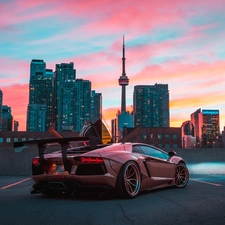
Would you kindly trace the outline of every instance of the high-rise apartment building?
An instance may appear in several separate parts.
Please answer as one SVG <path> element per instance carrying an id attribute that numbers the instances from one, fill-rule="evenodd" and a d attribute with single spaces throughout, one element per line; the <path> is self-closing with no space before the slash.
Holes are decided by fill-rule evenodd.
<path id="1" fill-rule="evenodd" d="M 54 73 L 51 69 L 46 69 L 46 65 L 43 60 L 33 59 L 30 66 L 30 82 L 29 101 L 27 113 L 27 131 L 47 131 L 49 127 L 53 127 L 57 131 L 71 130 L 79 133 L 84 123 L 91 118 L 100 118 L 102 111 L 101 112 L 102 103 L 101 94 L 93 92 L 93 96 L 91 96 L 91 81 L 80 79 L 76 79 L 76 71 L 72 62 L 66 63 L 56 64 L 56 68 Z M 93 111 L 90 110 L 92 106 Z"/>
<path id="2" fill-rule="evenodd" d="M 76 70 L 74 69 L 74 65 L 71 61 L 70 63 L 66 63 L 56 64 L 56 68 L 54 76 L 54 105 L 53 126 L 57 131 L 61 131 L 65 129 L 67 130 L 70 129 L 75 129 L 71 127 L 73 123 L 72 121 L 74 116 L 74 111 L 73 106 L 75 99 L 75 88 Z"/>
<path id="3" fill-rule="evenodd" d="M 219 110 L 203 110 L 199 109 L 192 113 L 191 116 L 191 121 L 194 126 L 194 134 L 196 138 L 196 147 L 211 148 L 215 146 L 219 138 L 220 133 L 219 120 Z"/>
<path id="4" fill-rule="evenodd" d="M 67 80 L 62 83 L 61 88 L 60 94 L 58 97 L 59 100 L 61 105 L 57 107 L 58 109 L 58 130 L 74 130 L 75 117 L 75 113 L 76 107 L 75 108 L 76 96 L 76 89 L 75 80 Z"/>
<path id="5" fill-rule="evenodd" d="M 92 90 L 91 93 L 91 98 L 90 115 L 90 121 L 91 119 L 92 123 L 95 123 L 98 119 L 102 120 L 102 94 L 100 93 L 96 93 L 95 90 Z"/>
<path id="6" fill-rule="evenodd" d="M 90 120 L 91 116 L 90 114 L 91 112 L 91 82 L 87 80 L 80 79 L 76 79 L 76 83 L 75 96 L 76 100 L 75 101 L 75 112 L 74 119 L 75 117 L 74 131 L 75 131 L 79 132 L 83 126 L 86 121 Z"/>
<path id="7" fill-rule="evenodd" d="M 46 131 L 46 110 L 46 105 L 44 104 L 30 104 L 28 105 L 27 116 L 27 131 Z"/>
<path id="8" fill-rule="evenodd" d="M 157 84 L 157 83 L 154 85 L 138 85 L 134 87 L 133 99 L 134 117 L 134 126 L 137 127 L 169 127 L 170 125 L 169 101 L 169 95 L 168 84 Z"/>
<path id="9" fill-rule="evenodd" d="M 13 117 L 11 113 L 11 107 L 10 107 L 6 105 L 2 105 L 2 131 L 12 131 L 13 123 Z"/>
<path id="10" fill-rule="evenodd" d="M 1 89 L 0 90 L 0 132 L 2 129 L 2 109 L 3 97 L 3 93 Z"/>
<path id="11" fill-rule="evenodd" d="M 53 75 L 54 75 L 52 70 L 46 69 L 46 65 L 44 61 L 37 59 L 32 59 L 30 66 L 30 72 L 29 95 L 29 101 L 27 113 L 27 131 L 46 131 L 52 124 L 53 102 Z M 40 116 L 46 120 L 40 120 Z M 41 109 L 40 113 L 35 110 Z M 45 115 L 42 114 L 45 113 Z M 33 117 L 36 116 L 36 118 Z"/>

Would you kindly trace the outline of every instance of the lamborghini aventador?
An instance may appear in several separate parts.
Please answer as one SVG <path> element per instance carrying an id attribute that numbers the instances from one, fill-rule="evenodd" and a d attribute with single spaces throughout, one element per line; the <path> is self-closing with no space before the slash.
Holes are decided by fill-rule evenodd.
<path id="1" fill-rule="evenodd" d="M 52 153 L 44 154 L 44 147 L 48 140 L 42 141 L 38 141 L 39 151 L 39 156 L 32 159 L 32 178 L 34 182 L 33 189 L 33 193 L 53 194 L 68 193 L 77 193 L 91 191 L 103 192 L 109 189 L 114 190 L 122 198 L 133 198 L 137 196 L 140 191 L 172 186 L 179 188 L 183 188 L 188 184 L 189 178 L 189 172 L 185 162 L 181 157 L 177 156 L 175 152 L 166 152 L 153 146 L 141 143 L 124 143 L 104 144 L 90 145 L 89 139 L 81 138 L 72 138 L 76 141 L 82 141 L 87 144 L 72 148 L 68 148 L 68 144 L 69 139 L 62 138 L 57 140 L 61 145 L 61 150 Z"/>

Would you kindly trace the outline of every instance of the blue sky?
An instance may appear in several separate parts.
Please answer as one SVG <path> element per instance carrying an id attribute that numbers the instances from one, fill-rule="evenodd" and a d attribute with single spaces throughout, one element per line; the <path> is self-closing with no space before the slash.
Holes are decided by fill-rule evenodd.
<path id="1" fill-rule="evenodd" d="M 0 88 L 3 92 L 3 104 L 11 107 L 13 116 L 20 124 L 19 130 L 25 130 L 26 112 L 28 103 L 30 63 L 32 59 L 42 59 L 47 63 L 47 68 L 55 70 L 55 64 L 73 62 L 77 71 L 77 78 L 87 79 L 92 82 L 92 88 L 103 95 L 103 115 L 106 122 L 110 127 L 110 120 L 116 117 L 116 113 L 120 108 L 121 88 L 118 84 L 118 79 L 122 72 L 122 39 L 125 34 L 126 54 L 126 72 L 131 84 L 127 87 L 127 109 L 132 110 L 134 85 L 146 84 L 165 83 L 169 85 L 170 97 L 170 110 L 171 126 L 178 127 L 185 121 L 190 119 L 190 114 L 199 108 L 206 109 L 218 109 L 220 113 L 220 130 L 225 126 L 225 45 L 224 41 L 225 31 L 225 2 L 221 0 L 190 0 L 186 1 L 176 0 L 172 1 L 162 0 L 155 1 L 151 0 L 120 0 L 116 1 L 108 0 L 70 0 L 62 1 L 58 0 L 40 1 L 13 0 L 7 1 L 0 1 Z"/>

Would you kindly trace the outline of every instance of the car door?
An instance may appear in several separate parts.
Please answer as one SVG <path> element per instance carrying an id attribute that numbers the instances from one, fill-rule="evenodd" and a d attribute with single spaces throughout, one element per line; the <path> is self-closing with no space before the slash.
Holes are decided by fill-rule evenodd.
<path id="1" fill-rule="evenodd" d="M 143 151 L 143 154 L 145 158 L 145 163 L 147 167 L 149 175 L 151 179 L 157 181 L 158 185 L 172 181 L 174 178 L 175 165 L 167 160 L 169 157 L 167 154 L 157 149 L 152 146 L 144 145 L 137 145 L 133 148 L 137 150 L 134 151 L 138 151 L 138 147 L 142 153 Z"/>

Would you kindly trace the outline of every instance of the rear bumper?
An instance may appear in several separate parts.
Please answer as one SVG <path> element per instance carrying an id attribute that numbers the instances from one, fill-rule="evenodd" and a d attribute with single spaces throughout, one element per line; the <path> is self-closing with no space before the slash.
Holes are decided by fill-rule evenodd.
<path id="1" fill-rule="evenodd" d="M 96 176 L 87 176 L 67 175 L 63 174 L 51 175 L 46 174 L 38 175 L 33 175 L 31 176 L 35 183 L 33 186 L 35 193 L 41 193 L 54 191 L 59 192 L 101 192 L 106 191 L 106 190 L 115 188 L 116 184 L 116 177 L 114 177 L 108 173 L 107 174 Z"/>

